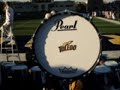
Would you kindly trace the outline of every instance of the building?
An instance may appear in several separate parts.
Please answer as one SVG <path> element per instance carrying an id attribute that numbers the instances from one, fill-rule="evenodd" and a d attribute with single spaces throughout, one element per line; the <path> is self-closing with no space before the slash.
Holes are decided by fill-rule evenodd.
<path id="1" fill-rule="evenodd" d="M 37 17 L 44 16 L 45 13 L 52 10 L 57 11 L 55 12 L 61 11 L 67 9 L 74 11 L 76 10 L 75 6 L 75 2 L 73 1 L 60 1 L 46 0 L 31 0 L 31 2 L 11 2 L 13 3 L 13 7 L 15 11 L 16 15 L 15 13 L 15 16 L 24 18 L 25 16 L 30 17 L 34 18 L 32 17 Z"/>
<path id="2" fill-rule="evenodd" d="M 65 9 L 74 10 L 75 10 L 75 6 L 74 1 L 61 1 L 47 0 L 33 0 L 32 3 L 34 3 L 38 5 L 38 10 L 41 11 L 52 11 L 50 10 L 61 11 Z"/>
<path id="3" fill-rule="evenodd" d="M 54 10 L 57 11 L 61 11 L 67 9 L 74 11 L 75 11 L 75 2 L 73 1 L 55 1 L 55 2 L 52 0 L 32 0 L 32 2 L 22 3 L 14 3 L 14 8 L 16 12 L 37 12 L 35 11 L 40 12 L 42 11 L 43 12 Z"/>
<path id="4" fill-rule="evenodd" d="M 48 7 L 50 10 L 61 11 L 66 9 L 74 11 L 76 10 L 75 3 L 74 1 L 58 1 L 50 3 Z"/>
<path id="5" fill-rule="evenodd" d="M 26 3 L 16 2 L 18 3 L 14 3 L 13 5 L 13 9 L 14 7 L 15 12 L 34 12 L 38 11 L 38 5 L 28 2 Z"/>

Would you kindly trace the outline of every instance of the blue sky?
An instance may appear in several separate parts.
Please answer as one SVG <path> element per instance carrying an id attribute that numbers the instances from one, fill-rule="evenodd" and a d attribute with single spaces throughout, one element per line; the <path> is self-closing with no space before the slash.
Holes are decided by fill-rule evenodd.
<path id="1" fill-rule="evenodd" d="M 29 0 L 0 0 L 1 1 L 31 1 Z M 115 0 L 103 0 L 109 2 L 110 2 Z M 78 1 L 82 1 L 83 2 L 87 0 L 75 0 Z M 57 1 L 67 1 L 65 0 L 54 0 Z"/>

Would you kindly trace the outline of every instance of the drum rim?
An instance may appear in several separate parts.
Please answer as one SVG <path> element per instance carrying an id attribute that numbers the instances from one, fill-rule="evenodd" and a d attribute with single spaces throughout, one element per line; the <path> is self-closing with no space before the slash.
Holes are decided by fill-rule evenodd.
<path id="1" fill-rule="evenodd" d="M 76 12 L 70 11 L 66 11 L 68 12 L 57 13 L 53 16 L 52 16 L 47 20 L 43 20 L 44 23 L 41 23 L 35 32 L 35 34 L 33 38 L 33 46 L 32 44 L 33 51 L 35 55 L 35 59 L 37 60 L 38 64 L 38 65 L 41 69 L 43 71 L 49 74 L 50 75 L 57 77 L 55 78 L 64 79 L 75 79 L 82 78 L 86 76 L 94 70 L 94 69 L 97 65 L 99 61 L 99 59 L 102 54 L 102 41 L 101 43 L 102 35 L 101 34 L 93 22 L 91 22 L 80 14 Z M 45 26 L 46 21 L 47 22 L 52 18 L 56 16 L 63 14 L 61 15 L 65 14 L 66 16 L 66 14 L 71 15 L 77 15 L 83 18 L 89 22 L 95 29 L 99 38 L 99 44 L 100 44 L 98 57 L 96 59 L 95 63 L 94 63 L 92 67 L 91 65 L 91 68 L 87 71 L 82 74 L 75 77 L 61 77 L 51 73 L 47 70 L 40 64 L 38 59 L 37 59 L 35 50 L 34 45 L 35 47 L 35 41 L 37 33 L 37 31 L 38 33 L 40 29 L 44 24 Z"/>

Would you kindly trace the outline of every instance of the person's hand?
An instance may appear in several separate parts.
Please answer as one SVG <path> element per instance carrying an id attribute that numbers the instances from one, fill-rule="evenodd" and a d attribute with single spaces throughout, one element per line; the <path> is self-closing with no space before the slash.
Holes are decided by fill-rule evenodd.
<path id="1" fill-rule="evenodd" d="M 51 16 L 51 14 L 50 13 L 46 13 L 45 16 L 44 20 L 45 19 L 48 20 Z"/>

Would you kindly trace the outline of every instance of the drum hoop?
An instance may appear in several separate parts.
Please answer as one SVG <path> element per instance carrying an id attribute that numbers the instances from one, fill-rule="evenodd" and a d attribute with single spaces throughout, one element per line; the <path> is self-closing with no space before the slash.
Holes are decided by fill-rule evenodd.
<path id="1" fill-rule="evenodd" d="M 52 16 L 47 20 L 42 21 L 45 22 L 43 23 L 41 23 L 37 29 L 35 33 L 35 36 L 33 38 L 33 46 L 32 44 L 33 51 L 35 55 L 36 60 L 37 60 L 39 65 L 38 65 L 41 69 L 43 71 L 46 73 L 48 73 L 50 75 L 54 76 L 59 79 L 72 79 L 70 78 L 75 79 L 82 78 L 86 76 L 93 71 L 97 64 L 98 64 L 100 56 L 102 55 L 102 45 L 101 41 L 102 35 L 101 34 L 93 22 L 91 22 L 84 17 L 80 14 L 76 12 L 70 11 L 67 12 L 57 13 L 53 16 Z M 40 64 L 38 59 L 37 59 L 34 46 L 35 46 L 36 35 L 37 35 L 40 29 L 44 24 L 45 26 L 45 23 L 46 23 L 51 19 L 54 17 L 58 16 L 59 15 L 77 15 L 83 18 L 89 22 L 90 22 L 90 23 L 95 29 L 99 38 L 100 47 L 98 56 L 94 64 L 93 63 L 93 67 L 92 65 L 91 68 L 89 70 L 82 74 L 75 77 L 62 77 L 55 75 L 51 73 L 47 70 Z"/>

